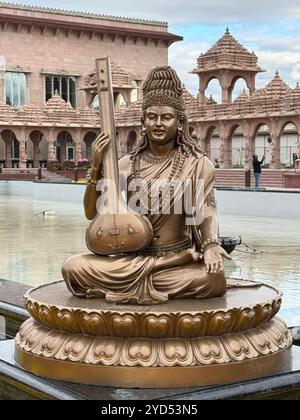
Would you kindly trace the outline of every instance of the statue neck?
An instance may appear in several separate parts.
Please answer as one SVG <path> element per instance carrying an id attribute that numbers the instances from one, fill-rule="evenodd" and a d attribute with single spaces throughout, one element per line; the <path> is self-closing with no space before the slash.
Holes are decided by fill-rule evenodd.
<path id="1" fill-rule="evenodd" d="M 176 144 L 175 139 L 166 144 L 161 145 L 153 143 L 154 142 L 149 141 L 149 151 L 153 156 L 162 157 L 160 156 L 165 156 L 171 153 L 176 148 Z"/>

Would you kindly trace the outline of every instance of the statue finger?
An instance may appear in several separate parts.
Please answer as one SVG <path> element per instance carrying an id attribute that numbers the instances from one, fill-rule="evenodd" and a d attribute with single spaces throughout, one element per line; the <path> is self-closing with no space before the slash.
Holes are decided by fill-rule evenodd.
<path id="1" fill-rule="evenodd" d="M 232 260 L 232 258 L 223 248 L 222 255 L 223 257 L 229 260 Z"/>

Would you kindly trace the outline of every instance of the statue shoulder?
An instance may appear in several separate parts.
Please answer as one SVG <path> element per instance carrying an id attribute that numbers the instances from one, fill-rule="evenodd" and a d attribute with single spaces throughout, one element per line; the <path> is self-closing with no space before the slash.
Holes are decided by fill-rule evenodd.
<path id="1" fill-rule="evenodd" d="M 126 155 L 122 157 L 118 162 L 119 171 L 123 171 L 130 172 L 131 170 L 131 157 L 130 155 Z"/>

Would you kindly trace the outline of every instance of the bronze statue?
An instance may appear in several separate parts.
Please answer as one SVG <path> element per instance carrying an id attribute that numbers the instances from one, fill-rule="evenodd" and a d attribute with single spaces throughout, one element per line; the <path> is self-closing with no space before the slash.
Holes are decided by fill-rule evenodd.
<path id="1" fill-rule="evenodd" d="M 189 133 L 180 80 L 171 67 L 161 67 L 153 70 L 144 84 L 142 131 L 142 139 L 137 149 L 117 162 L 114 133 L 112 92 L 109 74 L 109 59 L 99 59 L 97 65 L 103 133 L 96 140 L 93 147 L 93 162 L 84 197 L 85 212 L 88 219 L 92 221 L 86 235 L 86 243 L 92 254 L 71 257 L 63 264 L 62 271 L 65 281 L 41 286 L 29 291 L 25 297 L 25 306 L 31 316 L 21 327 L 16 337 L 15 361 L 31 373 L 59 380 L 106 386 L 157 388 L 166 388 L 215 385 L 252 379 L 286 371 L 291 361 L 292 337 L 284 322 L 276 316 L 280 308 L 282 295 L 271 286 L 235 279 L 224 279 L 223 258 L 230 258 L 219 245 L 214 188 L 214 169 L 212 164 L 199 148 L 196 140 Z M 120 193 L 119 171 L 126 174 L 126 184 Z M 186 197 L 193 210 L 185 206 L 183 213 L 178 205 Z"/>
<path id="2" fill-rule="evenodd" d="M 136 150 L 119 160 L 119 172 L 127 172 L 128 180 L 141 179 L 149 184 L 154 180 L 166 180 L 170 183 L 174 180 L 184 181 L 188 179 L 203 180 L 204 190 L 203 218 L 200 225 L 186 226 L 186 214 L 164 213 L 146 215 L 151 224 L 153 233 L 145 226 L 145 236 L 152 235 L 146 241 L 143 249 L 135 252 L 124 252 L 122 245 L 126 246 L 124 241 L 109 244 L 111 251 L 97 252 L 102 255 L 89 254 L 71 257 L 64 264 L 62 268 L 63 277 L 70 291 L 77 297 L 105 297 L 108 302 L 147 304 L 160 303 L 177 298 L 204 298 L 221 296 L 226 293 L 226 282 L 223 269 L 223 258 L 230 258 L 220 245 L 218 239 L 218 224 L 214 194 L 214 166 L 200 149 L 196 140 L 190 136 L 184 102 L 182 95 L 182 85 L 175 71 L 170 67 L 158 67 L 151 71 L 143 87 L 143 98 L 142 139 Z M 112 176 L 112 155 L 106 154 L 107 145 L 113 141 L 104 131 L 96 140 L 93 146 L 93 161 L 84 199 L 85 216 L 94 222 L 99 217 L 96 206 L 100 194 L 95 187 L 101 178 L 101 168 L 104 163 L 104 177 L 110 169 L 110 178 L 116 180 L 117 176 Z M 98 240 L 105 248 L 106 240 L 103 231 L 107 220 L 103 215 L 103 221 L 87 233 L 87 245 Z M 120 223 L 137 232 L 133 223 L 128 223 L 127 215 L 118 214 Z M 121 229 L 114 225 L 112 236 L 120 234 Z M 173 205 L 177 191 L 173 191 Z M 96 253 L 92 246 L 88 247 Z"/>

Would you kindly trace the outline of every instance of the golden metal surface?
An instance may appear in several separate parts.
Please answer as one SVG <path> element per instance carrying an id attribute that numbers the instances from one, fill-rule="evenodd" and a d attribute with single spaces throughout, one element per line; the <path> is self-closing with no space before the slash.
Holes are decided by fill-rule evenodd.
<path id="1" fill-rule="evenodd" d="M 73 333 L 80 333 L 94 336 L 164 338 L 185 337 L 190 338 L 204 336 L 218 336 L 226 333 L 243 331 L 263 324 L 271 320 L 281 307 L 281 294 L 275 289 L 269 286 L 263 285 L 257 288 L 242 288 L 229 289 L 225 297 L 200 300 L 193 299 L 170 301 L 162 305 L 143 306 L 137 305 L 110 305 L 103 299 L 96 299 L 90 300 L 77 298 L 70 295 L 63 282 L 38 287 L 28 292 L 25 296 L 25 306 L 33 318 L 40 324 L 53 329 Z"/>
<path id="2" fill-rule="evenodd" d="M 182 367 L 240 362 L 249 359 L 254 359 L 260 356 L 272 354 L 289 347 L 292 343 L 292 338 L 284 322 L 278 318 L 274 319 L 259 328 L 251 329 L 242 333 L 225 334 L 218 337 L 202 337 L 191 339 L 184 338 L 162 339 L 138 338 L 97 337 L 80 334 L 72 334 L 43 327 L 31 319 L 23 324 L 16 338 L 16 342 L 19 348 L 29 353 L 53 359 L 87 364 L 112 366 L 171 367 L 178 366 Z"/>
<path id="3" fill-rule="evenodd" d="M 290 349 L 290 338 L 287 331 L 281 336 L 282 341 L 280 346 L 274 344 L 273 335 L 275 330 L 266 333 L 266 328 L 262 331 L 252 330 L 253 346 L 259 347 L 264 343 L 264 351 L 259 356 L 254 357 L 255 352 L 246 356 L 246 347 L 249 346 L 249 342 L 232 337 L 231 350 L 237 356 L 235 361 L 224 363 L 213 363 L 208 356 L 214 357 L 218 349 L 208 338 L 202 352 L 207 354 L 206 364 L 180 366 L 171 364 L 167 367 L 138 366 L 134 363 L 128 366 L 121 366 L 87 363 L 78 363 L 75 356 L 71 362 L 72 348 L 66 348 L 66 352 L 60 359 L 50 358 L 36 354 L 22 348 L 16 342 L 15 360 L 21 367 L 34 374 L 58 380 L 106 386 L 152 388 L 170 388 L 222 384 L 248 380 L 289 370 L 291 360 Z M 175 356 L 179 359 L 179 353 L 174 352 L 175 348 L 180 351 L 179 342 L 177 347 L 171 344 L 168 346 L 174 350 L 165 352 L 165 356 L 170 359 Z M 138 348 L 137 343 L 134 352 L 136 358 L 141 350 L 147 359 L 145 348 Z M 112 353 L 112 347 L 107 346 L 106 351 Z M 223 341 L 225 337 L 220 337 L 219 341 Z M 270 345 L 273 351 L 267 351 Z M 98 347 L 99 355 L 102 351 Z M 276 335 L 278 331 L 276 327 Z"/>
<path id="4" fill-rule="evenodd" d="M 71 293 L 80 298 L 95 298 L 104 297 L 111 303 L 131 303 L 143 305 L 161 304 L 172 298 L 180 299 L 187 297 L 198 299 L 225 295 L 226 291 L 223 258 L 230 258 L 218 242 L 219 229 L 215 206 L 211 201 L 214 185 L 214 167 L 190 133 L 183 95 L 183 86 L 174 69 L 168 66 L 157 67 L 150 72 L 143 86 L 143 111 L 141 139 L 134 151 L 117 161 L 113 102 L 109 60 L 100 58 L 97 62 L 97 76 L 101 115 L 102 132 L 93 143 L 93 153 L 92 166 L 84 199 L 85 214 L 92 223 L 87 231 L 86 242 L 90 251 L 98 255 L 80 255 L 69 258 L 62 266 L 62 275 Z M 204 188 L 193 189 L 192 197 L 188 197 L 178 185 L 184 186 L 188 180 L 195 186 L 200 179 Z M 128 185 L 123 185 L 126 198 L 126 210 L 119 194 L 119 172 L 124 173 Z M 168 248 L 173 244 L 183 243 L 188 239 L 190 243 L 189 250 L 185 247 L 161 253 L 161 248 Z M 197 201 L 195 208 L 176 211 L 176 203 L 183 203 L 183 198 L 188 199 L 190 206 Z M 167 184 L 170 192 L 154 193 L 153 182 Z M 155 256 L 141 253 L 144 248 L 156 249 Z M 95 187 L 100 178 L 105 186 L 100 193 Z M 114 181 L 106 184 L 102 172 L 103 167 L 106 180 Z M 101 209 L 100 200 L 109 205 Z M 134 179 L 137 189 L 131 183 Z"/>

